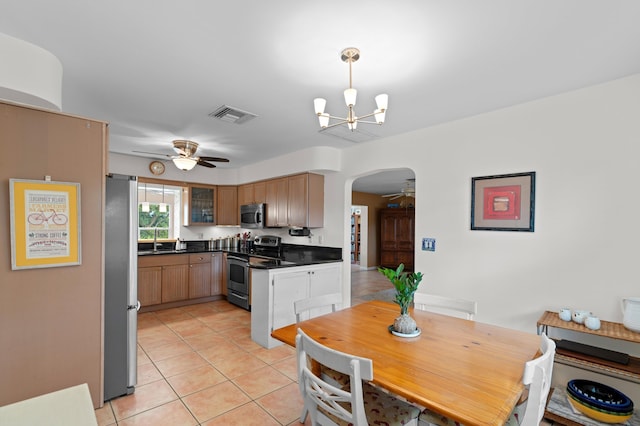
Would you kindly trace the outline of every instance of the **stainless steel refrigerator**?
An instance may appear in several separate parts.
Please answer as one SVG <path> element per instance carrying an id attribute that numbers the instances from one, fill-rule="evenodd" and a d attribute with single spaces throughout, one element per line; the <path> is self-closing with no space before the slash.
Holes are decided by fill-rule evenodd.
<path id="1" fill-rule="evenodd" d="M 137 311 L 139 304 L 137 297 L 137 181 L 136 176 L 112 175 L 106 177 L 105 250 L 104 365 L 104 401 L 120 396 L 133 393 L 136 385 L 137 367 Z"/>

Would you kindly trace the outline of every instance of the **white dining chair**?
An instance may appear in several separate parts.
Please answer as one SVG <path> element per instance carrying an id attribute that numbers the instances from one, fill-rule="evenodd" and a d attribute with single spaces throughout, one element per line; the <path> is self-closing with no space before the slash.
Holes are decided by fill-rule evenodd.
<path id="1" fill-rule="evenodd" d="M 365 382 L 373 379 L 373 364 L 371 359 L 359 357 L 334 350 L 317 342 L 298 329 L 296 345 L 298 368 L 298 381 L 305 409 L 310 413 L 312 425 L 346 425 L 363 426 L 371 424 L 402 425 L 416 425 L 420 409 L 377 389 Z M 310 360 L 314 360 L 350 377 L 350 386 L 346 389 L 336 387 L 314 374 L 310 367 Z"/>
<path id="2" fill-rule="evenodd" d="M 296 322 L 300 322 L 302 318 L 303 313 L 312 311 L 320 308 L 331 307 L 331 312 L 335 312 L 342 303 L 342 294 L 338 293 L 333 293 L 329 294 L 316 296 L 298 300 L 294 302 L 294 310 L 296 317 Z M 320 373 L 322 378 L 335 386 L 343 388 L 349 385 L 349 376 L 334 370 L 324 365 L 319 365 Z M 304 424 L 307 414 L 307 409 L 304 407 L 300 417 L 300 422 Z"/>
<path id="3" fill-rule="evenodd" d="M 508 426 L 538 426 L 544 415 L 547 398 L 550 390 L 554 358 L 556 345 L 554 341 L 548 337 L 543 333 L 541 336 L 540 350 L 542 354 L 538 357 L 526 363 L 525 364 L 522 382 L 527 387 L 525 391 L 528 395 L 526 399 L 515 407 L 505 425 Z M 459 423 L 426 409 L 420 414 L 419 421 L 419 425 L 424 426 L 448 426 L 459 425 Z"/>
<path id="4" fill-rule="evenodd" d="M 326 307 L 331 307 L 331 312 L 335 312 L 338 307 L 342 305 L 342 293 L 332 293 L 324 295 L 315 296 L 295 301 L 294 304 L 294 310 L 296 317 L 296 322 L 300 322 L 302 314 L 305 312 L 309 312 L 314 309 Z"/>
<path id="5" fill-rule="evenodd" d="M 452 298 L 443 296 L 421 293 L 414 293 L 414 309 L 429 311 L 458 317 L 470 320 L 474 319 L 477 312 L 477 302 L 463 299 Z"/>

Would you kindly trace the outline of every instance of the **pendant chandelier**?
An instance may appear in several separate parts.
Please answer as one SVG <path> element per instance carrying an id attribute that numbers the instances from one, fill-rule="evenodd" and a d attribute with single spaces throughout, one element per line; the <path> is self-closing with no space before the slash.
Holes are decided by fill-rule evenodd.
<path id="1" fill-rule="evenodd" d="M 162 201 L 159 205 L 159 212 L 162 213 L 166 213 L 167 211 L 167 205 L 165 202 L 165 188 L 163 183 L 162 188 Z"/>
<path id="2" fill-rule="evenodd" d="M 375 97 L 377 108 L 374 112 L 358 117 L 355 114 L 354 107 L 356 103 L 357 91 L 352 86 L 352 63 L 357 61 L 360 57 L 360 53 L 359 49 L 352 47 L 344 49 L 341 53 L 341 59 L 349 64 L 349 88 L 344 91 L 344 97 L 346 105 L 348 109 L 347 118 L 333 116 L 324 112 L 326 104 L 326 100 L 322 98 L 318 98 L 314 99 L 314 104 L 315 112 L 318 117 L 321 128 L 329 128 L 340 125 L 346 124 L 351 131 L 356 130 L 358 123 L 376 124 L 380 125 L 384 123 L 388 102 L 388 94 L 381 94 Z M 363 121 L 364 118 L 374 117 L 374 121 Z M 339 120 L 329 125 L 330 119 Z"/>
<path id="3" fill-rule="evenodd" d="M 150 212 L 150 205 L 148 201 L 147 200 L 147 185 L 148 184 L 144 183 L 144 202 L 141 203 L 141 211 L 144 212 Z"/>

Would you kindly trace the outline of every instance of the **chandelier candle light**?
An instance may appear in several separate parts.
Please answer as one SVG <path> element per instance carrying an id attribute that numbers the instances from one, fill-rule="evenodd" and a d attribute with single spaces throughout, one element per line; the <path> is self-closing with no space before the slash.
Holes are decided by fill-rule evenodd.
<path id="1" fill-rule="evenodd" d="M 356 103 L 357 91 L 352 86 L 352 63 L 357 61 L 360 57 L 360 53 L 359 49 L 352 47 L 344 49 L 341 54 L 341 59 L 349 64 L 349 88 L 344 91 L 345 102 L 348 108 L 348 114 L 346 118 L 333 116 L 324 112 L 326 104 L 326 99 L 320 98 L 314 99 L 314 104 L 315 112 L 319 119 L 320 126 L 324 129 L 344 124 L 347 124 L 348 128 L 352 131 L 356 130 L 358 122 L 370 124 L 376 124 L 380 125 L 384 123 L 388 102 L 388 94 L 381 94 L 375 97 L 377 108 L 375 111 L 366 115 L 359 117 L 355 115 L 354 107 Z M 375 121 L 365 121 L 361 120 L 370 117 L 374 117 Z M 340 120 L 330 125 L 330 119 Z"/>
<path id="2" fill-rule="evenodd" d="M 150 210 L 150 205 L 148 201 L 147 203 L 147 185 L 145 182 L 144 187 L 144 202 L 141 203 L 141 211 L 144 212 L 149 212 Z"/>

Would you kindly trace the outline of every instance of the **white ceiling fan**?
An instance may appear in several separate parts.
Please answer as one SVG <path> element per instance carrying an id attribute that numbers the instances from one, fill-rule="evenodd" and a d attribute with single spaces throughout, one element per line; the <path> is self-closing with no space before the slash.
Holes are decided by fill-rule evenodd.
<path id="1" fill-rule="evenodd" d="M 403 197 L 415 197 L 415 189 L 414 185 L 415 183 L 415 179 L 407 179 L 403 188 L 401 188 L 400 192 L 390 194 L 382 195 L 382 197 L 392 197 L 388 199 L 391 201 Z"/>

